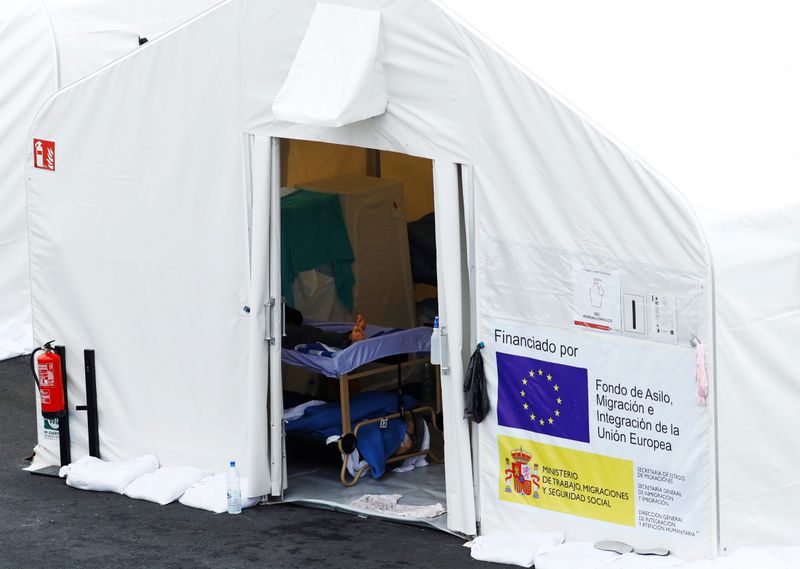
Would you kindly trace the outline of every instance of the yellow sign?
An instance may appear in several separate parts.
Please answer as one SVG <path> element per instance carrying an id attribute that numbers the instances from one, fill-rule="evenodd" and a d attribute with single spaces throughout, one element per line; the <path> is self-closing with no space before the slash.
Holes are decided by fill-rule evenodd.
<path id="1" fill-rule="evenodd" d="M 633 527 L 635 523 L 634 470 L 632 461 L 538 443 L 528 440 L 498 435 L 498 447 L 500 460 L 499 495 L 501 500 L 559 512 Z"/>

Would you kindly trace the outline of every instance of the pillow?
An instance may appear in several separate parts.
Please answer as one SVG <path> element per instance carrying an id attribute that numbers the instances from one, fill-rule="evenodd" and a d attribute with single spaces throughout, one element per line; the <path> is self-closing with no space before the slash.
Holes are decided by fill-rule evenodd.
<path id="1" fill-rule="evenodd" d="M 147 455 L 126 461 L 112 462 L 89 456 L 85 456 L 59 470 L 59 477 L 66 477 L 67 485 L 79 489 L 97 491 L 108 491 L 122 494 L 126 487 L 136 479 L 145 474 L 153 472 L 158 469 L 158 459 L 153 455 Z"/>
<path id="2" fill-rule="evenodd" d="M 191 507 L 203 509 L 217 513 L 227 512 L 227 474 L 223 472 L 205 478 L 189 487 L 179 500 L 180 503 Z M 240 475 L 241 497 L 241 509 L 252 507 L 259 502 L 259 498 L 247 498 L 248 481 L 246 477 Z"/>
<path id="3" fill-rule="evenodd" d="M 145 474 L 135 480 L 125 488 L 124 494 L 135 499 L 141 499 L 165 505 L 177 500 L 194 483 L 210 475 L 210 471 L 192 467 L 163 467 L 153 473 Z"/>

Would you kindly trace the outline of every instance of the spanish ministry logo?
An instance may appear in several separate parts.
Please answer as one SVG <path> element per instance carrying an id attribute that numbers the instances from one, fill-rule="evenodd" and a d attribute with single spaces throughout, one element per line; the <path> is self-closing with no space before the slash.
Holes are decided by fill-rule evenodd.
<path id="1" fill-rule="evenodd" d="M 55 171 L 55 142 L 41 139 L 34 139 L 34 167 L 40 169 Z"/>
<path id="2" fill-rule="evenodd" d="M 519 356 L 497 352 L 498 386 L 498 402 L 497 406 L 498 422 L 502 426 L 521 429 L 549 436 L 589 443 L 588 386 L 586 369 Z"/>
<path id="3" fill-rule="evenodd" d="M 509 493 L 513 492 L 522 496 L 531 496 L 535 499 L 539 499 L 540 479 L 538 471 L 539 464 L 535 463 L 531 466 L 530 463 L 533 457 L 532 453 L 521 447 L 512 450 L 509 457 L 505 458 L 505 487 L 504 492 Z"/>

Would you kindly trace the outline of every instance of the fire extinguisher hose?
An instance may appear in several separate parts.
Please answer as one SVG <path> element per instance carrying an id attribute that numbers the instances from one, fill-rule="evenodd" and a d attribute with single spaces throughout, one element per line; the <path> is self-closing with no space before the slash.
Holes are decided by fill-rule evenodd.
<path id="1" fill-rule="evenodd" d="M 37 353 L 43 349 L 40 347 L 35 349 L 34 349 L 30 356 L 30 365 L 34 380 L 38 388 L 40 388 L 40 384 L 36 370 L 36 361 L 35 357 Z"/>
<path id="2" fill-rule="evenodd" d="M 52 344 L 55 340 L 47 342 L 42 346 L 34 349 L 30 356 L 30 366 L 33 377 L 38 389 L 40 387 L 39 378 L 36 369 L 36 356 L 37 352 L 41 351 L 45 351 L 52 350 Z"/>

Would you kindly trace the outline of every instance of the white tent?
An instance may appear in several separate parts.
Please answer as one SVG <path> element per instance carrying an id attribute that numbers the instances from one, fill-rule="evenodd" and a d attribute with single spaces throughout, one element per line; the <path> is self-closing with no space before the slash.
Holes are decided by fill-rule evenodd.
<path id="1" fill-rule="evenodd" d="M 228 456 L 240 457 L 254 494 L 280 496 L 284 488 L 278 347 L 264 341 L 264 325 L 280 326 L 280 315 L 263 309 L 266 299 L 279 297 L 278 139 L 314 140 L 410 154 L 434 160 L 440 316 L 448 331 L 449 373 L 443 373 L 448 528 L 465 534 L 510 532 L 561 529 L 572 539 L 620 539 L 639 545 L 665 545 L 685 557 L 708 556 L 743 545 L 791 544 L 797 533 L 798 488 L 792 437 L 799 426 L 793 364 L 798 301 L 795 179 L 798 78 L 791 71 L 798 47 L 792 4 L 778 1 L 758 9 L 682 2 L 656 12 L 635 2 L 463 2 L 451 9 L 427 0 L 335 3 L 232 0 L 59 93 L 44 105 L 31 137 L 56 143 L 56 172 L 35 168 L 30 148 L 27 171 L 35 338 L 40 341 L 56 337 L 70 348 L 97 348 L 101 436 L 108 459 L 155 451 L 164 464 L 194 464 L 219 470 Z M 469 432 L 461 388 L 465 357 L 477 340 L 483 342 L 492 412 Z M 81 401 L 80 361 L 70 358 L 71 389 Z M 78 415 L 73 454 L 86 447 Z M 712 394 L 703 405 L 703 368 Z M 40 447 L 40 462 L 54 459 Z"/>
<path id="2" fill-rule="evenodd" d="M 96 70 L 139 46 L 139 37 L 151 39 L 217 3 L 213 0 L 183 0 L 179 1 L 151 0 L 133 2 L 100 0 L 4 0 L 0 5 L 0 66 L 3 70 L 3 79 L 0 83 L 0 192 L 0 282 L 0 360 L 27 353 L 32 349 L 31 315 L 24 185 L 24 159 L 29 146 L 28 131 L 35 115 L 45 100 L 58 89 Z"/>

